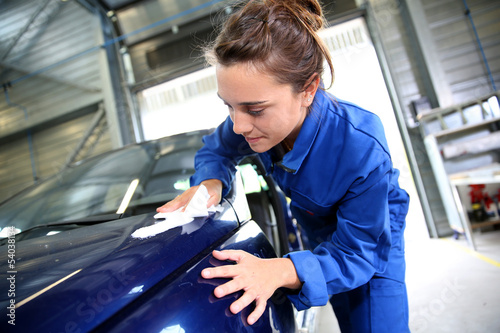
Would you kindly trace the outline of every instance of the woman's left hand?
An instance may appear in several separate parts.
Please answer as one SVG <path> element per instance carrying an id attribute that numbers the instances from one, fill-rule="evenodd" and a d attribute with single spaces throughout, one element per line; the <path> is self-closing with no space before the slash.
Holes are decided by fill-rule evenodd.
<path id="1" fill-rule="evenodd" d="M 221 298 L 232 293 L 242 290 L 243 294 L 240 298 L 231 304 L 230 310 L 233 314 L 237 314 L 243 309 L 255 301 L 256 305 L 254 310 L 248 317 L 247 321 L 249 325 L 253 325 L 263 314 L 267 305 L 267 301 L 279 287 L 285 287 L 293 289 L 300 288 L 301 284 L 297 276 L 295 269 L 291 260 L 286 258 L 262 259 L 240 250 L 225 250 L 223 251 L 213 251 L 213 256 L 217 259 L 223 261 L 229 260 L 235 262 L 235 265 L 226 265 L 204 269 L 201 273 L 202 277 L 206 279 L 219 278 L 231 278 L 231 280 L 215 288 L 214 294 L 217 298 Z"/>

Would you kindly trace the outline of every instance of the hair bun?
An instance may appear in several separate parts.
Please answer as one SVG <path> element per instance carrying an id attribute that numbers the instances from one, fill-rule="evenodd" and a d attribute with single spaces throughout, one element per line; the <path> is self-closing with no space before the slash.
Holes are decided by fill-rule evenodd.
<path id="1" fill-rule="evenodd" d="M 301 6 L 305 8 L 311 13 L 313 14 L 321 17 L 322 15 L 322 11 L 321 6 L 318 1 L 314 0 L 297 0 L 296 2 Z"/>
<path id="2" fill-rule="evenodd" d="M 280 1 L 269 1 L 271 2 L 275 2 L 276 4 L 280 4 L 289 9 L 295 15 L 303 20 L 307 24 L 310 26 L 311 30 L 316 31 L 320 30 L 324 26 L 324 22 L 322 8 L 320 4 L 317 0 L 282 0 Z"/>
<path id="3" fill-rule="evenodd" d="M 317 32 L 325 25 L 322 9 L 318 0 L 249 0 L 237 2 L 235 6 L 235 11 L 228 17 L 216 39 L 206 50 L 206 58 L 210 64 L 229 66 L 239 63 L 248 63 L 254 65 L 256 69 L 273 77 L 278 83 L 291 85 L 295 93 L 302 92 L 313 75 L 321 76 L 324 71 L 324 63 L 327 61 L 333 83 L 334 73 L 332 61 L 327 47 Z"/>

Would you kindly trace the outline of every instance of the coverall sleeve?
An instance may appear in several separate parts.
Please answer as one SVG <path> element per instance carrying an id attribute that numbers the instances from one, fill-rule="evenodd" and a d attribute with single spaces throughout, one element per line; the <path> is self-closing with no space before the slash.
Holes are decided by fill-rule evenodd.
<path id="1" fill-rule="evenodd" d="M 210 135 L 203 137 L 204 146 L 199 150 L 195 156 L 195 173 L 190 179 L 191 186 L 198 185 L 203 181 L 209 179 L 220 179 L 224 187 L 222 195 L 225 196 L 229 190 L 236 171 L 236 166 L 243 157 L 253 152 L 246 141 L 244 140 L 243 136 L 235 134 L 232 129 L 233 125 L 232 120 L 229 117 Z"/>
<path id="2" fill-rule="evenodd" d="M 292 252 L 285 256 L 293 260 L 299 279 L 304 285 L 298 293 L 288 296 L 299 311 L 314 306 L 326 305 L 331 295 L 354 289 L 368 282 L 375 273 L 383 272 L 387 264 L 391 242 L 390 219 L 388 197 L 392 166 L 389 159 L 365 177 L 356 180 L 338 206 L 337 215 L 337 228 L 329 240 L 321 243 L 312 251 L 304 251 Z"/>

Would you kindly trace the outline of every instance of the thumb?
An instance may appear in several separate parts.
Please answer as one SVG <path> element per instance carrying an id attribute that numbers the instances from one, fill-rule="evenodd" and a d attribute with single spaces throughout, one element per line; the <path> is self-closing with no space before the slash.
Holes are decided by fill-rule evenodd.
<path id="1" fill-rule="evenodd" d="M 213 206 L 211 205 L 215 206 L 219 204 L 221 199 L 219 195 L 215 194 L 213 195 L 211 195 L 207 202 L 207 208 Z"/>

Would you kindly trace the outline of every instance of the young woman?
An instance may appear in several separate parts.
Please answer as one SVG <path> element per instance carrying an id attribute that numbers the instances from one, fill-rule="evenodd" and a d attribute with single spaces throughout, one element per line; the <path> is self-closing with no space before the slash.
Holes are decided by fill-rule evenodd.
<path id="1" fill-rule="evenodd" d="M 207 205 L 217 204 L 229 189 L 236 165 L 246 154 L 258 152 L 267 169 L 291 201 L 291 210 L 312 243 L 314 250 L 293 252 L 276 259 L 260 259 L 246 252 L 229 250 L 213 253 L 214 258 L 233 261 L 237 264 L 204 269 L 203 278 L 230 278 L 229 282 L 214 288 L 215 297 L 221 297 L 243 289 L 243 295 L 231 305 L 230 310 L 235 314 L 255 301 L 256 307 L 247 320 L 250 325 L 254 324 L 265 310 L 267 301 L 277 289 L 282 287 L 290 289 L 289 297 L 298 310 L 331 303 L 343 332 L 408 332 L 408 311 L 406 291 L 403 234 L 409 199 L 405 191 L 398 186 L 398 171 L 393 168 L 382 125 L 377 116 L 350 103 L 338 100 L 324 91 L 322 82 L 323 62 L 327 61 L 333 78 L 333 69 L 329 54 L 317 33 L 324 23 L 321 6 L 316 0 L 265 0 L 251 1 L 231 15 L 207 55 L 210 62 L 216 66 L 218 94 L 229 110 L 229 117 L 211 135 L 204 138 L 205 145 L 198 153 L 195 160 L 196 172 L 191 179 L 193 187 L 174 200 L 159 208 L 159 212 L 171 211 L 186 205 L 200 184 L 205 184 L 211 197 Z"/>

